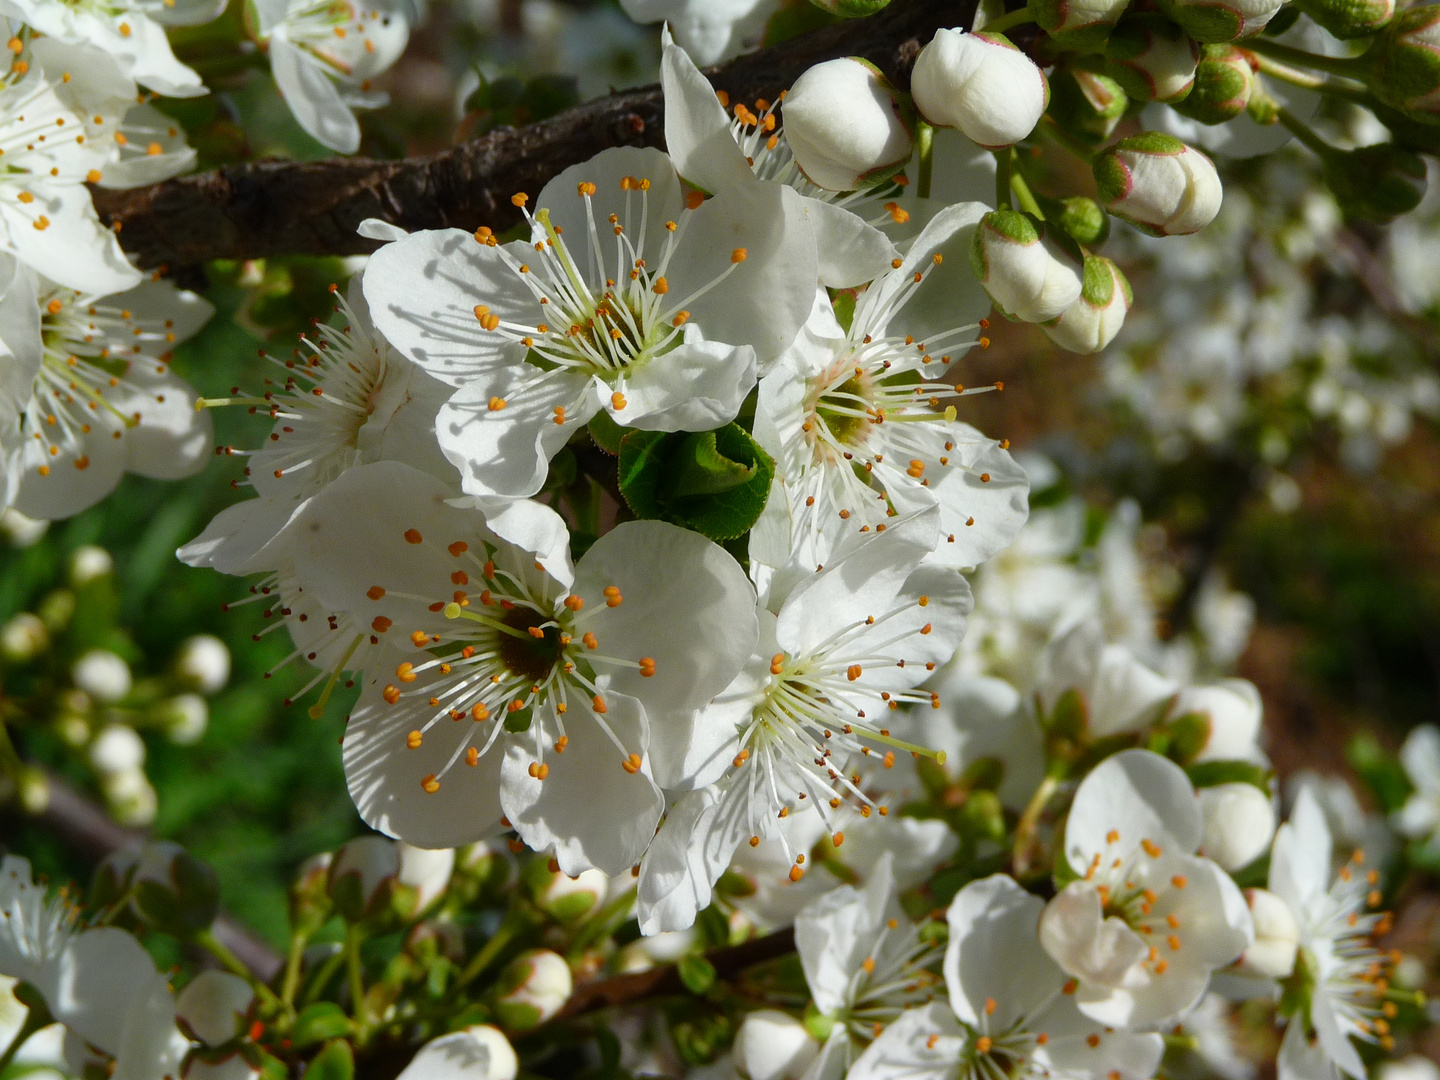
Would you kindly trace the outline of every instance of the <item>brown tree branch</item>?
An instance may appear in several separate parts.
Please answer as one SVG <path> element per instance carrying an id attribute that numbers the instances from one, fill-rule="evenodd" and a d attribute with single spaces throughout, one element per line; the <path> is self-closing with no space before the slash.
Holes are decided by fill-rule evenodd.
<path id="1" fill-rule="evenodd" d="M 430 157 L 390 161 L 335 159 L 313 162 L 268 161 L 240 164 L 126 191 L 93 190 L 102 220 L 117 230 L 123 247 L 142 268 L 190 266 L 214 258 L 240 259 L 292 254 L 356 254 L 372 251 L 378 245 L 355 234 L 363 219 L 377 217 L 409 230 L 454 227 L 471 230 L 484 225 L 501 232 L 520 219 L 509 199 L 518 191 L 534 195 L 561 170 L 620 144 L 663 146 L 663 104 L 660 88 L 654 85 L 601 98 L 524 128 L 503 128 Z M 737 101 L 776 97 L 811 65 L 837 56 L 856 55 L 871 61 L 899 87 L 909 87 L 909 70 L 918 51 L 937 28 L 969 24 L 975 0 L 896 0 L 875 16 L 836 24 L 737 59 L 711 72 L 714 83 Z"/>

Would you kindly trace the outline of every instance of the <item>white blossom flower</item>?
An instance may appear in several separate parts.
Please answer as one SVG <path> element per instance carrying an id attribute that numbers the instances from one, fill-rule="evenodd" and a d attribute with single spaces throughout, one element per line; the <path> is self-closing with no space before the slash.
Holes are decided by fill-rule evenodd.
<path id="1" fill-rule="evenodd" d="M 223 0 L 99 0 L 78 5 L 59 0 L 2 0 L 0 14 L 22 22 L 59 43 L 88 45 L 119 62 L 127 76 L 157 93 L 174 97 L 192 97 L 208 93 L 199 75 L 174 57 L 164 26 L 191 26 L 211 21 L 225 9 Z"/>
<path id="2" fill-rule="evenodd" d="M 1133 300 L 1133 295 L 1128 281 L 1112 261 L 1102 256 L 1086 255 L 1083 266 L 1081 296 L 1053 321 L 1040 324 L 1046 335 L 1059 346 L 1072 352 L 1087 354 L 1101 351 L 1112 341 L 1121 328 Z"/>
<path id="3" fill-rule="evenodd" d="M 1095 740 L 1120 733 L 1143 731 L 1162 717 L 1166 706 L 1180 689 L 1175 682 L 1144 665 L 1123 645 L 1107 644 L 1103 630 L 1096 621 L 1087 620 L 1075 625 L 1055 640 L 1042 656 L 1036 688 L 1037 703 L 1046 715 L 1053 711 L 1063 696 L 1071 692 L 1078 693 L 1084 708 L 1088 735 Z"/>
<path id="4" fill-rule="evenodd" d="M 1036 927 L 1045 903 L 1002 874 L 968 884 L 955 897 L 948 910 L 950 934 L 943 967 L 950 1000 L 906 1011 L 873 1042 L 850 1071 L 848 1080 L 985 1080 L 1002 1074 L 1028 1080 L 1098 1080 L 1103 1077 L 1139 1080 L 1152 1076 L 1164 1049 L 1160 1035 L 1115 1031 L 1087 1017 L 1076 1006 L 1072 982 L 1039 945 Z"/>
<path id="5" fill-rule="evenodd" d="M 639 23 L 665 22 L 677 41 L 699 64 L 712 65 L 759 46 L 770 18 L 779 7 L 780 0 L 642 0 L 622 0 L 621 7 L 630 18 Z"/>
<path id="6" fill-rule="evenodd" d="M 991 149 L 1008 146 L 1030 135 L 1050 100 L 1048 84 L 1043 72 L 1002 34 L 980 32 L 967 33 L 957 28 L 937 30 L 931 41 L 922 49 L 912 72 L 912 90 L 917 108 L 930 123 L 944 127 L 955 127 L 980 146 Z"/>
<path id="7" fill-rule="evenodd" d="M 431 1040 L 421 1048 L 397 1080 L 515 1080 L 519 1070 L 518 1056 L 503 1033 L 497 1027 L 482 1024 L 469 1026 Z"/>
<path id="8" fill-rule="evenodd" d="M 894 753 L 887 749 L 872 757 L 872 745 L 922 753 L 923 749 L 890 736 L 888 715 L 907 702 L 934 703 L 935 695 L 913 689 L 955 651 L 971 604 L 968 586 L 957 571 L 920 565 L 930 549 L 936 511 L 932 509 L 846 539 L 825 566 L 782 595 L 770 594 L 770 609 L 760 609 L 760 642 L 746 668 L 698 717 L 683 759 L 657 765 L 657 777 L 666 788 L 696 787 L 678 801 L 642 863 L 638 898 L 640 922 L 645 932 L 685 928 L 709 902 L 713 886 L 744 839 L 757 847 L 778 821 L 810 806 L 833 832 L 834 812 L 849 800 L 867 815 L 876 804 L 865 792 L 858 762 Z M 805 853 L 792 857 L 791 878 L 803 876 Z"/>
<path id="9" fill-rule="evenodd" d="M 787 1013 L 773 1009 L 760 1009 L 746 1014 L 737 1031 L 732 1049 L 732 1056 L 737 1073 L 746 1080 L 808 1080 L 820 1049 L 819 1044 L 803 1023 Z"/>
<path id="10" fill-rule="evenodd" d="M 990 303 L 972 279 L 964 258 L 983 206 L 966 204 L 942 210 L 922 231 L 903 260 L 898 259 L 859 296 L 848 330 L 842 327 L 823 289 L 818 295 L 809 321 L 773 371 L 761 380 L 755 423 L 755 437 L 776 461 L 781 490 L 767 504 L 750 557 L 769 566 L 809 568 L 825 562 L 842 536 L 879 526 L 895 515 L 937 506 L 938 526 L 931 558 L 942 566 L 975 567 L 1010 542 L 1026 518 L 1028 479 L 1003 447 L 956 418 L 954 405 L 938 406 L 968 393 L 945 380 L 951 365 L 976 343 L 980 317 Z"/>
<path id="11" fill-rule="evenodd" d="M 360 129 L 352 109 L 381 107 L 389 101 L 387 94 L 372 89 L 372 81 L 399 58 L 409 41 L 409 7 L 403 0 L 341 0 L 256 0 L 257 35 L 267 48 L 276 85 L 302 128 L 323 145 L 342 153 L 354 153 L 360 146 Z"/>
<path id="12" fill-rule="evenodd" d="M 1407 737 L 1400 753 L 1400 761 L 1413 789 L 1405 804 L 1394 816 L 1394 823 L 1397 830 L 1407 837 L 1440 843 L 1440 728 L 1427 724 L 1416 727 Z"/>
<path id="13" fill-rule="evenodd" d="M 20 511 L 43 518 L 68 517 L 96 503 L 114 489 L 126 471 L 161 479 L 176 479 L 196 473 L 208 458 L 212 435 L 209 415 L 195 411 L 195 392 L 170 369 L 171 347 L 198 332 L 213 310 L 205 300 L 155 279 L 114 297 L 83 293 L 45 281 L 7 256 L 0 256 L 0 281 L 9 281 L 0 304 L 0 340 L 21 361 L 6 373 L 7 393 L 23 403 L 19 425 L 0 434 L 7 490 Z"/>
<path id="14" fill-rule="evenodd" d="M 1239 1026 L 1232 1004 L 1221 995 L 1213 991 L 1207 993 L 1196 1007 L 1186 1014 L 1173 1034 L 1193 1042 L 1192 1056 L 1182 1060 L 1176 1072 L 1181 1077 L 1216 1075 L 1222 1080 L 1253 1080 L 1257 1070 L 1255 1064 L 1245 1056 L 1239 1043 Z M 1189 1068 L 1192 1061 L 1197 1068 Z"/>
<path id="15" fill-rule="evenodd" d="M 731 681 L 757 640 L 753 591 L 733 557 L 699 535 L 656 521 L 625 523 L 603 536 L 571 570 L 563 526 L 555 544 L 549 531 L 559 516 L 535 503 L 521 503 L 548 546 L 519 547 L 495 534 L 477 510 L 452 506 L 445 485 L 399 463 L 385 461 L 348 470 L 308 505 L 299 523 L 298 577 L 324 606 L 345 612 L 391 646 L 372 662 L 345 736 L 344 755 L 350 790 L 364 818 L 382 831 L 427 847 L 456 846 L 500 831 L 504 817 L 536 851 L 553 847 L 561 870 L 573 876 L 592 865 L 613 874 L 635 864 L 651 837 L 663 807 L 651 770 L 686 754 L 695 712 Z"/>
<path id="16" fill-rule="evenodd" d="M 67 569 L 70 583 L 73 588 L 80 589 L 92 582 L 111 575 L 114 570 L 114 559 L 106 549 L 98 545 L 88 544 L 76 549 L 70 556 Z"/>
<path id="17" fill-rule="evenodd" d="M 813 902 L 795 919 L 795 943 L 816 1010 L 831 1028 L 812 1076 L 817 1080 L 841 1077 L 874 1038 L 877 1027 L 894 1021 L 904 1010 L 933 1000 L 940 980 L 928 968 L 940 957 L 941 949 L 921 939 L 918 930 L 900 906 L 889 854 L 883 854 L 862 890 L 846 884 Z"/>
<path id="18" fill-rule="evenodd" d="M 1065 828 L 1065 858 L 1079 879 L 1069 884 L 1046 906 L 1039 933 L 1045 948 L 1079 984 L 1074 1000 L 1083 1013 L 1112 1026 L 1144 1030 L 1173 1022 L 1200 1001 L 1213 970 L 1234 962 L 1255 938 L 1251 917 L 1239 888 L 1213 861 L 1193 855 L 1201 840 L 1202 824 L 1198 799 L 1183 771 L 1172 762 L 1146 750 L 1128 750 L 1105 760 L 1086 777 L 1076 794 Z"/>
<path id="19" fill-rule="evenodd" d="M 1340 1073 L 1362 1080 L 1367 1071 L 1351 1039 L 1380 1044 L 1385 1050 L 1394 1045 L 1383 1010 L 1390 959 L 1372 940 L 1390 924 L 1389 916 L 1376 911 L 1381 899 L 1378 870 L 1366 868 L 1364 852 L 1357 851 L 1332 880 L 1332 836 L 1318 802 L 1307 789 L 1299 795 L 1289 821 L 1279 828 L 1272 851 L 1269 891 L 1288 907 L 1300 933 L 1292 971 L 1283 979 L 1300 1011 L 1291 1016 L 1283 1039 L 1277 1066 L 1282 1080 L 1336 1080 Z"/>
<path id="20" fill-rule="evenodd" d="M 458 230 L 421 232 L 385 247 L 371 257 L 365 285 L 374 320 L 390 341 L 433 375 L 458 388 L 436 422 L 441 448 L 461 469 L 464 490 L 479 495 L 527 496 L 541 489 L 550 457 L 602 408 L 619 426 L 662 431 L 709 429 L 732 420 L 757 377 L 788 346 L 812 307 L 817 274 L 815 247 L 798 194 L 775 184 L 733 185 L 689 210 L 673 166 L 660 151 L 615 147 L 558 175 L 540 194 L 529 241 L 500 246 L 485 228 L 473 236 Z"/>
<path id="21" fill-rule="evenodd" d="M 176 1026 L 174 1002 L 166 979 L 137 940 L 120 929 L 105 927 L 75 932 L 75 909 L 63 891 L 52 899 L 33 880 L 28 860 L 8 855 L 0 863 L 0 973 L 30 983 L 44 999 L 52 1016 L 66 1027 L 68 1033 L 114 1059 L 112 1075 L 116 1080 L 149 1080 L 168 1073 L 178 1075 L 181 1058 L 189 1044 Z"/>

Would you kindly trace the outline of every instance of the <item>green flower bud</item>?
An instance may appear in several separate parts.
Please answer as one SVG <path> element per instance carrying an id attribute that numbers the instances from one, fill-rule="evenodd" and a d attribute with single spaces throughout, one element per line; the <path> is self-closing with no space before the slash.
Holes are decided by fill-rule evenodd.
<path id="1" fill-rule="evenodd" d="M 398 879 L 400 864 L 399 853 L 394 842 L 377 835 L 367 835 L 348 842 L 337 851 L 329 868 L 328 890 L 337 910 L 347 922 L 357 922 L 376 915 L 388 907 Z"/>
<path id="2" fill-rule="evenodd" d="M 23 612 L 13 617 L 0 631 L 0 654 L 8 661 L 14 663 L 24 663 L 33 659 L 49 647 L 50 635 L 43 621 L 37 615 L 27 612 Z"/>
<path id="3" fill-rule="evenodd" d="M 1366 56 L 1371 65 L 1371 89 L 1383 101 L 1399 109 L 1422 114 L 1428 119 L 1440 121 L 1440 5 L 1425 5 L 1408 9 L 1393 19 L 1382 31 Z"/>
<path id="4" fill-rule="evenodd" d="M 1204 45 L 1192 91 L 1184 100 L 1172 106 L 1181 114 L 1206 124 L 1220 124 L 1234 119 L 1246 110 L 1256 85 L 1255 73 L 1245 56 L 1232 45 Z"/>
<path id="5" fill-rule="evenodd" d="M 1128 6 L 1128 0 L 1029 0 L 1028 9 L 1038 25 L 1055 40 L 1057 45 L 1069 49 L 1092 48 L 1101 45 Z"/>
<path id="6" fill-rule="evenodd" d="M 1109 137 L 1128 109 L 1130 99 L 1120 83 L 1106 75 L 1081 69 L 1059 69 L 1051 78 L 1051 96 L 1050 114 L 1065 130 L 1097 142 Z"/>
<path id="7" fill-rule="evenodd" d="M 1427 168 L 1419 156 L 1387 142 L 1347 152 L 1335 151 L 1325 156 L 1323 164 L 1324 179 L 1347 216 L 1380 223 L 1386 223 L 1414 209 L 1425 195 Z"/>
<path id="8" fill-rule="evenodd" d="M 1296 0 L 1295 7 L 1307 14 L 1334 36 L 1343 40 L 1366 36 L 1378 32 L 1395 16 L 1395 0 Z"/>
<path id="9" fill-rule="evenodd" d="M 1059 346 L 1070 351 L 1083 354 L 1095 353 L 1106 347 L 1118 332 L 1133 301 L 1133 297 L 1128 281 L 1112 261 L 1102 256 L 1089 255 L 1085 258 L 1082 294 L 1076 302 L 1052 322 L 1042 325 L 1043 331 Z"/>
<path id="10" fill-rule="evenodd" d="M 178 844 L 167 841 L 152 841 L 141 849 L 133 880 L 132 908 L 137 916 L 149 926 L 183 940 L 190 938 L 212 926 L 219 909 L 218 884 L 213 870 Z"/>
<path id="11" fill-rule="evenodd" d="M 1033 322 L 1047 321 L 1066 309 L 1080 294 L 1081 284 L 1078 269 L 1067 253 L 1046 234 L 1045 227 L 1024 214 L 1011 210 L 997 210 L 984 215 L 975 231 L 970 254 L 972 268 L 999 310 L 1010 318 Z"/>
<path id="12" fill-rule="evenodd" d="M 1155 235 L 1183 235 L 1196 232 L 1213 220 L 1219 210 L 1224 190 L 1211 159 L 1171 136 L 1156 132 L 1147 132 L 1120 141 L 1093 164 L 1098 196 L 1110 212 Z"/>
<path id="13" fill-rule="evenodd" d="M 1282 7 L 1284 0 L 1163 0 L 1164 11 L 1192 37 L 1201 43 L 1221 43 L 1258 33 Z"/>
<path id="14" fill-rule="evenodd" d="M 299 936 L 308 937 L 318 931 L 329 918 L 333 908 L 329 890 L 329 873 L 332 856 L 328 853 L 320 853 L 304 861 L 300 866 L 289 891 L 289 915 L 292 928 Z"/>
<path id="15" fill-rule="evenodd" d="M 1057 202 L 1056 213 L 1052 215 L 1050 209 L 1045 210 L 1047 217 L 1079 244 L 1086 246 L 1097 246 L 1104 243 L 1110 232 L 1110 217 L 1095 200 L 1082 196 L 1072 196 Z"/>
<path id="16" fill-rule="evenodd" d="M 494 1008 L 496 1017 L 507 1031 L 513 1033 L 531 1030 L 554 1016 L 567 1001 L 573 989 L 573 978 L 569 967 L 562 957 L 550 950 L 536 949 L 521 954 L 507 966 L 497 981 Z"/>
<path id="17" fill-rule="evenodd" d="M 1110 37 L 1105 50 L 1106 71 L 1133 98 L 1169 103 L 1181 100 L 1192 90 L 1199 58 L 1199 46 L 1180 28 L 1162 16 L 1153 13 L 1130 17 L 1120 23 Z"/>
<path id="18" fill-rule="evenodd" d="M 961 824 L 965 833 L 1002 844 L 1005 838 L 1005 823 L 1003 807 L 993 791 L 980 789 L 971 792 L 960 811 Z"/>
<path id="19" fill-rule="evenodd" d="M 113 852 L 105 857 L 96 867 L 92 877 L 89 894 L 89 905 L 97 909 L 111 906 L 124 897 L 131 885 L 138 860 L 135 852 L 126 850 Z"/>
<path id="20" fill-rule="evenodd" d="M 255 997 L 250 984 L 238 976 L 220 970 L 208 970 L 200 973 L 180 991 L 176 999 L 176 1020 L 185 1034 L 209 1047 L 219 1047 L 241 1035 L 247 1027 Z"/>
<path id="21" fill-rule="evenodd" d="M 891 0 L 810 0 L 816 7 L 840 18 L 846 19 L 867 17 L 884 9 Z"/>
<path id="22" fill-rule="evenodd" d="M 594 911 L 604 900 L 608 885 L 608 877 L 601 871 L 593 869 L 582 872 L 579 876 L 572 878 L 558 871 L 551 871 L 546 860 L 535 859 L 526 866 L 525 878 L 536 906 L 562 924 L 576 923 Z"/>

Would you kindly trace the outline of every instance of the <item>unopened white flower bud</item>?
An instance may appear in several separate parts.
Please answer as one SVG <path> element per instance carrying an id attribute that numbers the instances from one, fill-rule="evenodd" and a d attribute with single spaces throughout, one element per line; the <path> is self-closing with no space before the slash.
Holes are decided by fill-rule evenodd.
<path id="1" fill-rule="evenodd" d="M 387 838 L 371 834 L 350 841 L 335 852 L 329 868 L 328 884 L 330 894 L 339 913 L 348 921 L 354 922 L 375 914 L 388 902 L 398 880 L 400 857 L 396 844 Z"/>
<path id="2" fill-rule="evenodd" d="M 180 645 L 175 661 L 177 675 L 203 694 L 211 695 L 219 691 L 227 683 L 231 669 L 231 659 L 229 651 L 223 641 L 212 635 L 202 634 L 190 637 Z"/>
<path id="3" fill-rule="evenodd" d="M 100 731 L 90 745 L 88 756 L 91 766 L 100 774 L 117 774 L 139 769 L 145 761 L 146 749 L 143 741 L 133 728 L 123 724 L 110 724 Z"/>
<path id="4" fill-rule="evenodd" d="M 174 696 L 161 704 L 159 711 L 160 718 L 165 727 L 167 737 L 177 745 L 189 746 L 198 743 L 208 727 L 208 704 L 199 694 L 186 693 Z"/>
<path id="5" fill-rule="evenodd" d="M 119 823 L 128 827 L 144 827 L 152 824 L 158 810 L 158 797 L 143 770 L 138 768 L 101 776 L 101 787 L 112 816 Z"/>
<path id="6" fill-rule="evenodd" d="M 515 1080 L 519 1070 L 518 1057 L 505 1035 L 496 1027 L 489 1025 L 474 1025 L 429 1041 L 396 1080 Z"/>
<path id="7" fill-rule="evenodd" d="M 1251 760 L 1255 757 L 1263 715 L 1263 707 L 1259 693 L 1252 683 L 1241 679 L 1230 679 L 1214 684 L 1187 686 L 1178 693 L 1170 709 L 1170 716 L 1199 715 L 1208 721 L 1208 734 L 1195 757 L 1195 761 L 1238 760 Z"/>
<path id="8" fill-rule="evenodd" d="M 121 657 L 111 651 L 103 649 L 92 649 L 84 654 L 72 665 L 71 676 L 75 686 L 84 691 L 96 700 L 105 703 L 115 702 L 125 697 L 131 689 L 132 681 L 129 667 Z"/>
<path id="9" fill-rule="evenodd" d="M 1165 0 L 1165 10 L 1192 38 L 1201 43 L 1221 43 L 1258 33 L 1282 7 L 1285 0 Z"/>
<path id="10" fill-rule="evenodd" d="M 1294 915 L 1288 905 L 1275 894 L 1259 889 L 1246 889 L 1245 893 L 1255 930 L 1255 942 L 1243 953 L 1237 966 L 1249 974 L 1278 979 L 1287 977 L 1293 971 L 1300 938 L 1300 930 Z"/>
<path id="11" fill-rule="evenodd" d="M 1100 44 L 1128 8 L 1128 0 L 1030 0 L 1028 10 L 1035 15 L 1037 24 L 1050 35 L 1066 46 L 1080 47 Z"/>
<path id="12" fill-rule="evenodd" d="M 1198 44 L 1172 22 L 1158 14 L 1144 14 L 1125 19 L 1113 32 L 1106 45 L 1106 73 L 1116 80 L 1132 99 L 1169 103 L 1181 100 L 1192 90 L 1200 55 Z"/>
<path id="13" fill-rule="evenodd" d="M 196 1055 L 190 1057 L 186 1062 L 181 1073 L 180 1080 L 257 1080 L 261 1074 L 259 1069 L 252 1065 L 237 1048 L 214 1060 Z"/>
<path id="14" fill-rule="evenodd" d="M 810 181 L 827 190 L 848 191 L 881 181 L 903 167 L 912 154 L 912 136 L 889 85 L 872 64 L 855 58 L 838 58 L 811 67 L 799 77 L 783 99 L 784 133 L 799 168 Z"/>
<path id="15" fill-rule="evenodd" d="M 1397 108 L 1427 114 L 1432 120 L 1440 111 L 1440 5 L 1418 4 L 1402 12 L 1385 26 L 1365 56 L 1372 66 L 1371 88 L 1381 99 Z"/>
<path id="16" fill-rule="evenodd" d="M 1086 354 L 1098 352 L 1106 347 L 1120 330 L 1133 300 L 1133 295 L 1128 281 L 1112 261 L 1102 256 L 1087 255 L 1084 260 L 1081 296 L 1054 321 L 1041 324 L 1048 337 L 1062 348 L 1072 352 Z"/>
<path id="17" fill-rule="evenodd" d="M 0 514 L 0 535 L 4 536 L 12 546 L 21 549 L 28 548 L 40 540 L 48 529 L 49 522 L 30 518 L 11 507 L 7 507 Z"/>
<path id="18" fill-rule="evenodd" d="M 744 1080 L 801 1080 L 819 1053 L 820 1045 L 799 1020 L 779 1010 L 764 1009 L 747 1014 L 736 1034 L 732 1052 L 737 1071 Z"/>
<path id="19" fill-rule="evenodd" d="M 69 565 L 69 578 L 72 586 L 78 589 L 99 578 L 107 576 L 113 572 L 114 566 L 113 559 L 107 550 L 96 545 L 84 545 L 71 554 Z"/>
<path id="20" fill-rule="evenodd" d="M 141 848 L 133 879 L 132 910 L 151 927 L 185 940 L 212 925 L 219 911 L 219 889 L 213 869 L 172 841 L 149 841 Z"/>
<path id="21" fill-rule="evenodd" d="M 1175 138 L 1155 131 L 1122 140 L 1094 162 L 1094 173 L 1100 200 L 1110 212 L 1155 235 L 1182 235 L 1197 232 L 1213 220 L 1220 208 L 1224 190 L 1211 159 Z"/>
<path id="22" fill-rule="evenodd" d="M 1203 826 L 1202 839 L 1202 852 L 1227 872 L 1235 872 L 1247 866 L 1267 850 L 1274 835 L 1277 822 L 1272 800 L 1256 786 L 1242 782 L 1231 782 L 1200 789 L 1199 795 Z"/>
<path id="23" fill-rule="evenodd" d="M 1044 227 L 1026 215 L 1012 210 L 997 210 L 984 215 L 975 232 L 971 249 L 972 268 L 997 307 L 1007 316 L 1029 322 L 1045 322 L 1061 314 L 1080 297 L 1083 288 L 1077 263 L 1046 234 Z"/>
<path id="24" fill-rule="evenodd" d="M 1383 1062 L 1377 1067 L 1376 1074 L 1377 1080 L 1440 1080 L 1440 1066 L 1426 1057 L 1417 1054 L 1413 1054 L 1399 1060 Z"/>
<path id="25" fill-rule="evenodd" d="M 422 912 L 447 889 L 455 864 L 455 852 L 453 848 L 422 849 L 400 841 L 397 845 L 399 856 L 398 881 L 416 891 L 416 912 Z"/>
<path id="26" fill-rule="evenodd" d="M 187 1036 L 210 1047 L 221 1046 L 244 1032 L 255 994 L 248 982 L 233 973 L 216 970 L 208 970 L 200 973 L 180 991 L 176 998 L 176 1020 Z"/>
<path id="27" fill-rule="evenodd" d="M 46 649 L 50 643 L 49 633 L 43 621 L 33 613 L 23 612 L 10 619 L 0 631 L 0 653 L 11 663 L 23 663 L 33 659 Z"/>
<path id="28" fill-rule="evenodd" d="M 1049 99 L 1049 87 L 1043 72 L 1002 34 L 982 32 L 966 33 L 958 29 L 940 29 L 919 54 L 912 73 L 912 94 L 917 109 L 932 126 L 959 128 L 972 141 L 991 150 L 1010 145 L 1030 135 L 1043 114 Z"/>
<path id="29" fill-rule="evenodd" d="M 552 950 L 536 949 L 523 953 L 510 963 L 497 981 L 497 995 L 494 1006 L 496 1016 L 508 1031 L 519 1032 L 530 1030 L 554 1016 L 569 998 L 573 990 L 573 977 L 567 962 Z"/>
<path id="30" fill-rule="evenodd" d="M 605 899 L 609 885 L 609 878 L 601 871 L 591 868 L 572 878 L 559 871 L 552 871 L 542 862 L 536 861 L 527 866 L 527 879 L 537 906 L 559 922 L 565 923 L 578 922 L 597 908 Z"/>

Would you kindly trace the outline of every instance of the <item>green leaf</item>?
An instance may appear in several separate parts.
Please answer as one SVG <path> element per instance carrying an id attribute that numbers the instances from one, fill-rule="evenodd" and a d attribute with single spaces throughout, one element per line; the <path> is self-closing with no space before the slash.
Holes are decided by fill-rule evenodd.
<path id="1" fill-rule="evenodd" d="M 619 453 L 621 442 L 627 432 L 611 418 L 607 412 L 600 409 L 590 421 L 588 428 L 590 436 L 598 447 L 607 453 L 614 455 Z"/>
<path id="2" fill-rule="evenodd" d="M 1197 763 L 1186 769 L 1187 775 L 1196 789 L 1216 786 L 1227 783 L 1249 783 L 1269 795 L 1270 770 L 1250 762 L 1238 760 L 1222 760 Z"/>
<path id="3" fill-rule="evenodd" d="M 354 1080 L 354 1057 L 349 1043 L 343 1040 L 337 1039 L 328 1043 L 313 1060 L 305 1073 L 307 1080 Z"/>
<path id="4" fill-rule="evenodd" d="M 766 504 L 775 464 L 746 431 L 734 422 L 714 431 L 701 433 L 630 431 L 620 443 L 617 479 L 626 502 L 637 517 L 664 520 L 696 531 L 720 543 L 740 537 L 751 529 Z"/>
<path id="5" fill-rule="evenodd" d="M 1412 786 L 1399 761 L 1385 751 L 1371 735 L 1363 734 L 1354 738 L 1346 748 L 1346 760 L 1365 782 L 1387 814 L 1397 811 L 1404 805 L 1412 791 Z"/>
<path id="6" fill-rule="evenodd" d="M 339 1006 L 331 1002 L 322 1001 L 313 1003 L 302 1010 L 297 1017 L 290 1036 L 294 1046 L 303 1047 L 349 1034 L 351 1030 L 351 1020 Z"/>
<path id="7" fill-rule="evenodd" d="M 701 954 L 690 954 L 683 957 L 678 964 L 678 973 L 686 988 L 696 995 L 704 995 L 715 985 L 717 974 L 713 964 Z"/>

